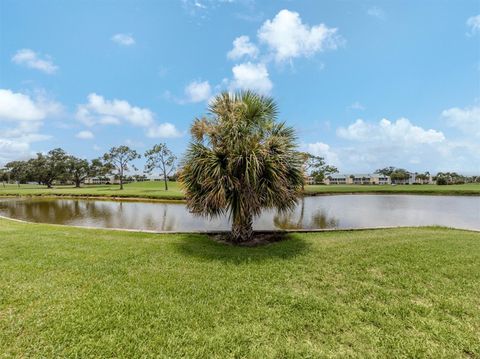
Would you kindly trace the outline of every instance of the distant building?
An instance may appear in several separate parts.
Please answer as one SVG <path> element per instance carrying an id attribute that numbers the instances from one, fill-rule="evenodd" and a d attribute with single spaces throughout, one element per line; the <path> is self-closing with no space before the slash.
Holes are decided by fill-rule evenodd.
<path id="1" fill-rule="evenodd" d="M 384 185 L 391 184 L 390 177 L 380 174 L 333 174 L 326 177 L 324 183 L 328 185 L 333 184 L 344 184 L 367 185 Z"/>
<path id="2" fill-rule="evenodd" d="M 103 177 L 90 177 L 85 179 L 84 183 L 88 185 L 112 184 L 119 184 L 120 182 L 118 176 L 105 176 Z M 142 176 L 125 176 L 123 182 L 123 183 L 138 182 L 159 181 L 163 181 L 163 177 L 156 177 L 150 176 L 152 177 Z"/>
<path id="3" fill-rule="evenodd" d="M 85 179 L 84 183 L 87 184 L 93 185 L 104 184 L 110 184 L 114 183 L 114 177 L 112 176 L 110 177 L 89 177 Z"/>
<path id="4" fill-rule="evenodd" d="M 409 184 L 407 185 L 420 184 L 434 184 L 433 177 L 429 174 L 425 180 L 421 175 L 419 179 L 419 173 L 409 172 L 409 178 L 404 180 L 392 180 L 392 183 L 402 185 Z"/>
<path id="5" fill-rule="evenodd" d="M 311 185 L 317 184 L 316 183 L 315 178 L 311 176 L 307 176 L 305 179 L 306 184 Z"/>
<path id="6" fill-rule="evenodd" d="M 333 174 L 328 176 L 327 176 L 324 181 L 324 183 L 328 185 L 331 184 L 348 184 L 349 176 L 340 174 Z"/>

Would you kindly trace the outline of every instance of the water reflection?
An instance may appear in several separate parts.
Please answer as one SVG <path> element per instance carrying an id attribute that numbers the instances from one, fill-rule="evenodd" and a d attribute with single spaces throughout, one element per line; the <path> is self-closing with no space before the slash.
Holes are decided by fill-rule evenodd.
<path id="1" fill-rule="evenodd" d="M 261 216 L 255 219 L 254 226 L 256 230 L 283 229 L 349 228 L 388 226 L 398 226 L 439 225 L 470 229 L 480 229 L 480 197 L 430 196 L 396 195 L 341 195 L 337 196 L 308 197 L 301 199 L 293 211 L 286 213 L 278 213 L 272 210 L 263 212 Z M 31 199 L 0 199 L 0 215 L 34 222 L 51 223 L 108 228 L 122 228 L 167 231 L 188 231 L 225 230 L 230 228 L 230 221 L 225 217 L 210 219 L 193 216 L 182 203 L 155 203 L 62 199 L 50 199 L 35 198 Z"/>
<path id="2" fill-rule="evenodd" d="M 334 228 L 338 227 L 339 221 L 337 218 L 329 216 L 327 210 L 320 208 L 315 210 L 311 213 L 305 214 L 305 198 L 302 198 L 299 202 L 297 209 L 291 212 L 284 212 L 276 214 L 273 219 L 273 223 L 276 228 L 283 229 L 317 229 Z"/>

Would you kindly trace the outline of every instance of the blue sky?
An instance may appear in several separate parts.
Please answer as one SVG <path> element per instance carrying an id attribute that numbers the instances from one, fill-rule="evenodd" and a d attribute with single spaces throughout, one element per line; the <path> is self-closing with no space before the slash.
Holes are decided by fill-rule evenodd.
<path id="1" fill-rule="evenodd" d="M 166 142 L 179 157 L 188 145 L 190 124 L 195 117 L 204 114 L 209 99 L 220 91 L 251 88 L 274 97 L 279 105 L 282 119 L 297 129 L 300 148 L 325 157 L 343 172 L 368 172 L 389 165 L 420 171 L 454 170 L 465 173 L 480 173 L 480 1 L 256 1 L 252 0 L 88 1 L 0 0 L 0 164 L 58 147 L 78 156 L 90 158 L 99 156 L 115 145 L 128 144 L 142 153 L 155 143 Z"/>

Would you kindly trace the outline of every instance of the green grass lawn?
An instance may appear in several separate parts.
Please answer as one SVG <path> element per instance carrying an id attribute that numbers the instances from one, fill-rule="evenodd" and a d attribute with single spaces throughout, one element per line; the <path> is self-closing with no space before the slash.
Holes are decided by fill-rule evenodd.
<path id="1" fill-rule="evenodd" d="M 45 188 L 47 186 L 29 185 L 21 185 L 20 187 L 11 184 L 4 187 L 0 183 L 0 196 L 4 195 L 37 196 L 83 196 L 137 198 L 152 199 L 171 199 L 176 200 L 185 198 L 177 182 L 169 182 L 169 191 L 165 191 L 162 182 L 139 182 L 135 183 L 126 184 L 124 190 L 120 190 L 118 185 L 90 185 L 80 188 L 76 188 L 72 186 L 58 186 L 52 189 Z M 383 186 L 377 185 L 316 185 L 306 186 L 305 191 L 307 195 L 329 194 L 342 193 L 400 193 L 423 194 L 466 195 L 480 195 L 480 184 L 467 184 L 463 185 L 450 185 L 446 186 L 428 185 L 399 185 L 395 186 L 387 185 Z"/>
<path id="2" fill-rule="evenodd" d="M 475 183 L 473 184 L 449 185 L 440 186 L 435 184 L 429 185 L 327 185 L 314 185 L 306 186 L 305 191 L 308 194 L 320 194 L 343 193 L 375 193 L 420 194 L 456 195 L 480 195 L 480 183 Z"/>
<path id="3" fill-rule="evenodd" d="M 169 182 L 169 191 L 164 191 L 164 182 L 148 181 L 146 182 L 135 182 L 124 185 L 124 190 L 120 190 L 118 185 L 85 185 L 80 188 L 76 188 L 72 186 L 59 186 L 49 189 L 45 186 L 31 185 L 21 185 L 20 186 L 10 184 L 4 187 L 0 184 L 0 196 L 5 195 L 36 196 L 82 196 L 105 197 L 116 197 L 154 199 L 183 199 L 184 196 L 177 182 Z"/>
<path id="4" fill-rule="evenodd" d="M 162 235 L 82 229 L 39 224 L 24 224 L 0 219 L 0 357 L 42 358 L 47 357 L 140 357 L 255 358 L 382 357 L 479 358 L 480 352 L 480 233 L 437 228 L 344 231 L 291 235 L 291 240 L 256 248 L 232 247 L 216 243 L 201 235 Z"/>

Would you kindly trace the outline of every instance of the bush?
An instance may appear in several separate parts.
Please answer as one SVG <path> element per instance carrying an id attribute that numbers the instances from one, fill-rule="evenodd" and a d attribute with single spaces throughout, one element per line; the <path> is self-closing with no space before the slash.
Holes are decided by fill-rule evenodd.
<path id="1" fill-rule="evenodd" d="M 439 177 L 438 179 L 437 177 L 436 184 L 439 185 L 447 185 L 448 183 L 447 179 L 443 177 Z"/>

